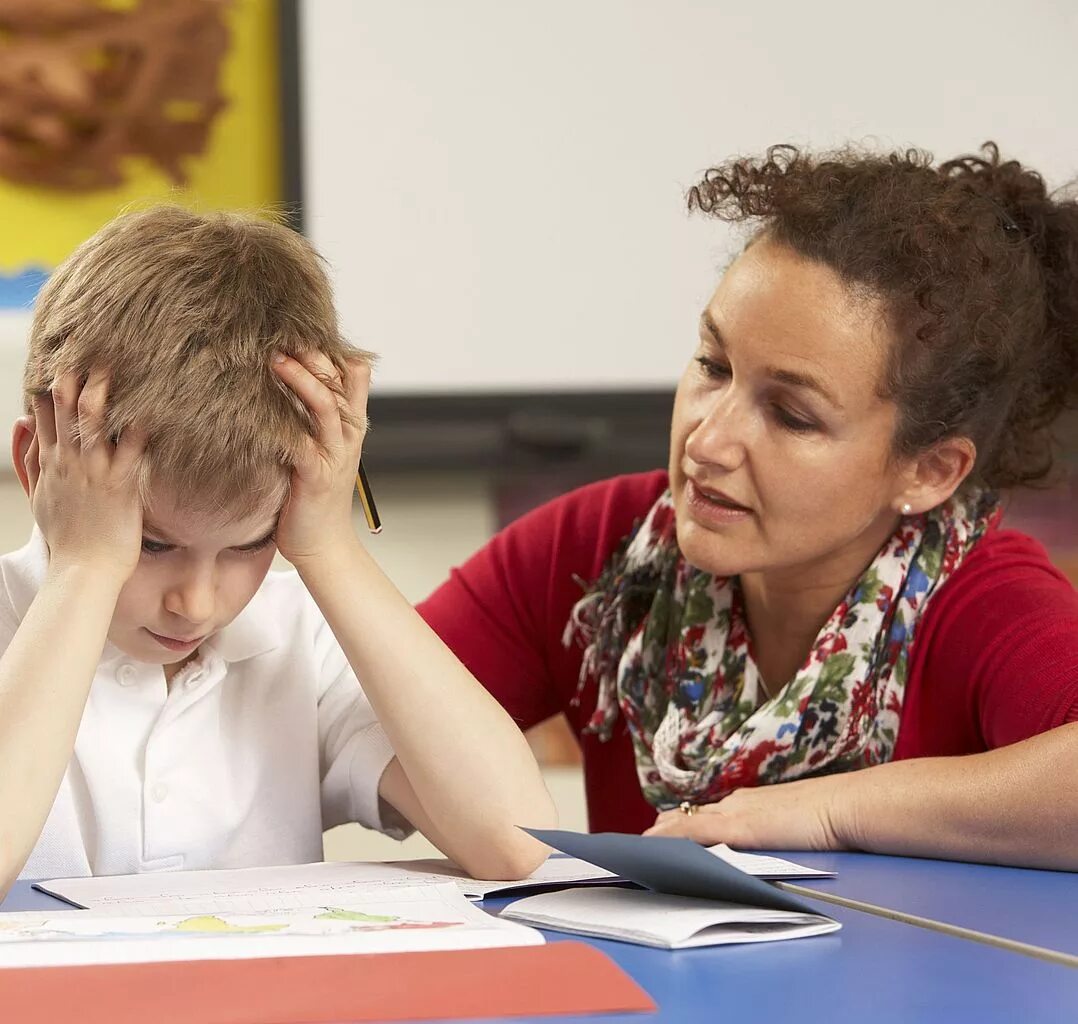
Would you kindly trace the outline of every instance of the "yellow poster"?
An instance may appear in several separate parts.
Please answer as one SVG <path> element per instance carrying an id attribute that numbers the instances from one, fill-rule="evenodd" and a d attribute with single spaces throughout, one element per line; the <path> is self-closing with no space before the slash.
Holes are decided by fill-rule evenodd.
<path id="1" fill-rule="evenodd" d="M 282 199 L 276 0 L 63 0 L 46 4 L 22 0 L 0 0 L 0 310 L 26 309 L 44 278 L 72 249 L 120 211 L 160 200 L 204 209 L 227 208 L 253 209 L 279 206 Z"/>

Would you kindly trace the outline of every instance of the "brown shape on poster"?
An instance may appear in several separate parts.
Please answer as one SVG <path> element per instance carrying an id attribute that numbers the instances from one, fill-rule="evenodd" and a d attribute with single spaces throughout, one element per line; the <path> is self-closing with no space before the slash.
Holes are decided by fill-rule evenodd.
<path id="1" fill-rule="evenodd" d="M 179 185 L 187 181 L 182 159 L 203 153 L 213 121 L 227 104 L 218 88 L 219 69 L 230 42 L 223 14 L 232 0 L 0 0 L 0 175 L 15 182 L 81 192 L 115 187 L 123 183 L 122 158 L 135 155 L 149 157 Z"/>

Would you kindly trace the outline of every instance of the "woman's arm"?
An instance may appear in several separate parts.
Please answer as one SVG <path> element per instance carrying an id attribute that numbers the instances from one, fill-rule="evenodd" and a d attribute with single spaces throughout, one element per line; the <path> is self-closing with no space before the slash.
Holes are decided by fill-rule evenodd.
<path id="1" fill-rule="evenodd" d="M 738 791 L 719 803 L 702 806 L 695 815 L 672 811 L 662 813 L 648 834 L 681 835 L 709 845 L 723 841 L 735 847 L 783 849 L 853 849 L 876 853 L 917 856 L 1078 871 L 1078 805 L 1071 796 L 1078 788 L 1078 723 L 1071 723 L 1008 746 L 973 755 L 902 760 L 844 774 Z"/>

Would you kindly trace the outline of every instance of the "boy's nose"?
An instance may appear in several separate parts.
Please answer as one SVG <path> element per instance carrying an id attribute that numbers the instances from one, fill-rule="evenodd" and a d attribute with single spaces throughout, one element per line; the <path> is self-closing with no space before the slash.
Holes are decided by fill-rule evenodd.
<path id="1" fill-rule="evenodd" d="M 195 577 L 184 580 L 182 584 L 172 588 L 166 596 L 165 603 L 166 610 L 192 623 L 200 624 L 209 622 L 213 616 L 215 604 L 213 580 L 202 577 Z"/>

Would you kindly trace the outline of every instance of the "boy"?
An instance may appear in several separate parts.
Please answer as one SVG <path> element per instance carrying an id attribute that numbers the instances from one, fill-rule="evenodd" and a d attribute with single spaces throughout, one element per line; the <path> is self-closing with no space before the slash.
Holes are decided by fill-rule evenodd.
<path id="1" fill-rule="evenodd" d="M 36 308 L 24 381 L 28 415 L 14 425 L 11 456 L 38 525 L 28 545 L 0 561 L 0 894 L 17 878 L 306 862 L 321 859 L 321 830 L 348 819 L 399 836 L 415 826 L 464 869 L 481 877 L 524 877 L 541 862 L 546 849 L 514 826 L 552 824 L 553 808 L 527 744 L 510 718 L 430 631 L 362 548 L 352 526 L 351 495 L 366 425 L 369 357 L 340 338 L 326 275 L 306 241 L 280 226 L 245 218 L 162 208 L 118 218 L 83 245 L 52 275 Z M 267 574 L 276 549 L 292 562 L 296 572 Z"/>

